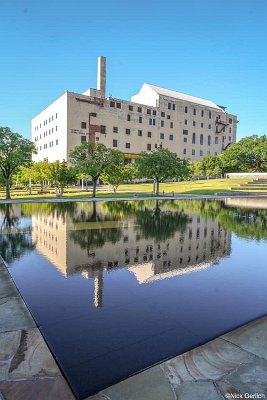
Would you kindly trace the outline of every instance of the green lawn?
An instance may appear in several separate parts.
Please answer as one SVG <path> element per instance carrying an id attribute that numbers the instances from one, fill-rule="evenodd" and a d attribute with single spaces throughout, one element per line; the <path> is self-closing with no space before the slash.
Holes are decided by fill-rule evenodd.
<path id="1" fill-rule="evenodd" d="M 212 179 L 208 180 L 163 183 L 160 185 L 160 194 L 162 195 L 164 190 L 165 194 L 171 193 L 178 194 L 194 194 L 198 195 L 209 194 L 213 194 L 216 192 L 228 192 L 230 187 L 234 188 L 238 191 L 238 185 L 250 182 L 246 179 Z M 152 194 L 153 184 L 127 184 L 119 186 L 117 193 L 114 193 L 107 188 L 97 192 L 97 198 L 124 197 L 131 197 L 134 195 L 138 197 L 143 197 Z M 12 199 L 36 199 L 57 198 L 52 188 L 47 194 L 41 195 L 39 194 L 40 188 L 36 188 L 33 188 L 32 195 L 30 195 L 24 190 L 15 190 L 12 187 L 11 194 Z M 91 192 L 78 190 L 75 188 L 66 188 L 66 193 L 64 194 L 64 198 L 84 198 L 91 197 Z M 0 194 L 0 199 L 5 199 L 5 193 L 2 187 Z M 266 189 L 263 193 L 267 193 Z"/>

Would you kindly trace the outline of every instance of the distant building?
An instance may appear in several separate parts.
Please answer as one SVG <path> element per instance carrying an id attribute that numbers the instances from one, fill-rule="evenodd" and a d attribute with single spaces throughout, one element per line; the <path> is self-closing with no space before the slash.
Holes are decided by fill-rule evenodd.
<path id="1" fill-rule="evenodd" d="M 81 94 L 70 92 L 65 93 L 34 118 L 32 120 L 32 140 L 36 145 L 38 153 L 32 157 L 34 161 L 46 160 L 50 161 L 61 160 L 68 160 L 69 152 L 84 141 L 91 141 L 104 144 L 108 147 L 120 150 L 124 153 L 126 159 L 130 160 L 138 157 L 141 152 L 145 151 L 149 152 L 161 146 L 177 153 L 179 157 L 191 160 L 198 160 L 209 154 L 214 155 L 220 154 L 232 143 L 236 141 L 237 116 L 226 112 L 226 107 L 219 106 L 211 101 L 144 83 L 139 93 L 132 97 L 130 101 L 110 97 L 106 99 L 106 57 L 98 57 L 98 70 L 97 89 L 90 89 Z"/>

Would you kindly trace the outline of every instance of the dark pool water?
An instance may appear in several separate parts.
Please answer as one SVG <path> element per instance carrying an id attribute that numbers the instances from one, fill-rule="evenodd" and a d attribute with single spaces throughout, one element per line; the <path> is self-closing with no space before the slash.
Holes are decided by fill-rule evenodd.
<path id="1" fill-rule="evenodd" d="M 7 264 L 14 280 L 48 344 L 78 399 L 82 399 L 141 370 L 191 349 L 266 313 L 267 305 L 267 201 L 243 201 L 234 199 L 215 201 L 136 201 L 93 203 L 65 203 L 29 204 L 0 206 L 0 252 Z"/>

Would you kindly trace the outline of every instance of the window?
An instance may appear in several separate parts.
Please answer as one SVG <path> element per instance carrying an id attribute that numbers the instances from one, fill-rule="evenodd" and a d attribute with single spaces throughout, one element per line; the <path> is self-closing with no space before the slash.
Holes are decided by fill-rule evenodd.
<path id="1" fill-rule="evenodd" d="M 230 142 L 232 139 L 230 135 L 228 139 Z"/>
<path id="2" fill-rule="evenodd" d="M 153 114 L 155 117 L 157 113 L 156 110 L 153 110 Z"/>
<path id="3" fill-rule="evenodd" d="M 142 112 L 142 107 L 138 107 L 137 110 L 138 112 Z"/>
<path id="4" fill-rule="evenodd" d="M 171 110 L 171 103 L 168 103 L 168 109 Z"/>
<path id="5" fill-rule="evenodd" d="M 139 123 L 142 123 L 143 119 L 142 120 L 142 116 L 139 116 Z"/>
<path id="6" fill-rule="evenodd" d="M 116 107 L 119 109 L 121 109 L 121 103 L 117 102 L 119 103 L 116 103 Z"/>
<path id="7" fill-rule="evenodd" d="M 214 155 L 217 156 L 219 154 L 216 152 L 214 152 Z"/>
<path id="8" fill-rule="evenodd" d="M 53 132 L 53 127 L 52 129 L 52 134 Z"/>
<path id="9" fill-rule="evenodd" d="M 81 122 L 81 127 L 82 129 L 86 129 L 86 124 L 87 126 L 86 122 Z M 50 131 L 49 132 L 50 134 Z"/>
<path id="10" fill-rule="evenodd" d="M 51 122 L 51 118 L 49 116 L 49 124 Z"/>
<path id="11" fill-rule="evenodd" d="M 204 111 L 202 109 L 201 113 L 201 117 L 204 117 Z"/>
<path id="12" fill-rule="evenodd" d="M 231 133 L 231 126 L 229 129 L 229 133 Z"/>
<path id="13" fill-rule="evenodd" d="M 213 118 L 212 117 L 212 115 L 210 111 L 209 113 L 209 119 Z"/>
<path id="14" fill-rule="evenodd" d="M 142 130 L 138 130 L 138 136 L 142 136 Z"/>
<path id="15" fill-rule="evenodd" d="M 200 134 L 200 145 L 203 145 L 204 141 L 204 137 L 203 134 Z"/>
<path id="16" fill-rule="evenodd" d="M 202 124 L 201 122 L 201 128 L 205 127 L 204 126 L 203 122 Z"/>
<path id="17" fill-rule="evenodd" d="M 173 141 L 173 135 L 171 133 L 169 136 L 169 140 Z"/>
<path id="18" fill-rule="evenodd" d="M 147 114 L 150 115 L 151 115 L 151 109 L 147 109 Z"/>
<path id="19" fill-rule="evenodd" d="M 127 121 L 130 121 L 131 119 L 131 117 L 129 113 L 127 116 Z"/>
<path id="20" fill-rule="evenodd" d="M 125 132 L 126 134 L 130 134 L 130 129 L 126 128 Z"/>
<path id="21" fill-rule="evenodd" d="M 224 135 L 223 137 L 222 135 L 222 141 L 224 144 L 225 139 Z"/>
<path id="22" fill-rule="evenodd" d="M 51 133 L 51 129 L 49 129 L 49 136 Z"/>
<path id="23" fill-rule="evenodd" d="M 113 133 L 118 133 L 118 127 L 113 127 Z"/>
<path id="24" fill-rule="evenodd" d="M 173 128 L 173 122 L 170 122 L 170 128 Z"/>
<path id="25" fill-rule="evenodd" d="M 102 125 L 100 125 L 100 133 L 105 134 L 106 132 L 106 126 Z"/>
<path id="26" fill-rule="evenodd" d="M 212 136 L 208 135 L 208 146 L 212 145 L 211 144 L 211 137 Z"/>
<path id="27" fill-rule="evenodd" d="M 151 144 L 147 144 L 147 150 L 150 151 L 151 151 Z"/>
<path id="28" fill-rule="evenodd" d="M 174 110 L 176 109 L 176 105 L 174 103 L 172 106 L 173 111 Z"/>
<path id="29" fill-rule="evenodd" d="M 233 124 L 232 123 L 233 121 L 230 117 L 229 119 L 229 123 Z"/>
<path id="30" fill-rule="evenodd" d="M 184 137 L 184 142 L 187 142 L 187 137 Z"/>
<path id="31" fill-rule="evenodd" d="M 164 120 L 161 120 L 161 127 L 164 127 Z"/>
<path id="32" fill-rule="evenodd" d="M 195 149 L 192 149 L 192 155 L 195 155 Z"/>
<path id="33" fill-rule="evenodd" d="M 170 115 L 167 115 L 167 119 L 170 119 Z"/>
<path id="34" fill-rule="evenodd" d="M 165 112 L 161 112 L 161 117 L 165 117 Z"/>
<path id="35" fill-rule="evenodd" d="M 55 128 L 56 132 L 57 130 L 57 125 Z"/>
<path id="36" fill-rule="evenodd" d="M 200 156 L 203 156 L 203 150 L 200 150 Z"/>
<path id="37" fill-rule="evenodd" d="M 164 139 L 164 133 L 160 133 L 160 139 Z"/>
<path id="38" fill-rule="evenodd" d="M 40 152 L 42 150 L 42 146 L 40 146 Z"/>
<path id="39" fill-rule="evenodd" d="M 184 111 L 186 113 L 188 113 L 188 108 L 189 107 L 185 106 Z"/>
<path id="40" fill-rule="evenodd" d="M 151 132 L 149 132 L 148 131 L 147 136 L 151 138 L 152 136 Z"/>
<path id="41" fill-rule="evenodd" d="M 193 111 L 193 115 L 196 115 L 196 109 L 194 107 Z"/>
<path id="42" fill-rule="evenodd" d="M 155 144 L 155 148 L 157 148 L 157 144 Z"/>
<path id="43" fill-rule="evenodd" d="M 91 113 L 89 114 L 93 117 L 97 117 L 97 113 Z"/>
<path id="44" fill-rule="evenodd" d="M 183 130 L 183 135 L 188 135 L 188 130 Z"/>
<path id="45" fill-rule="evenodd" d="M 185 156 L 186 152 L 186 149 L 183 149 L 183 153 Z"/>
<path id="46" fill-rule="evenodd" d="M 58 145 L 58 138 L 56 141 L 56 145 Z"/>
<path id="47" fill-rule="evenodd" d="M 113 140 L 113 147 L 118 147 L 118 141 L 114 139 Z"/>
<path id="48" fill-rule="evenodd" d="M 195 144 L 196 142 L 196 133 L 193 133 L 192 136 L 192 144 Z"/>
<path id="49" fill-rule="evenodd" d="M 196 122 L 194 120 L 193 122 L 193 126 L 196 126 Z"/>
<path id="50" fill-rule="evenodd" d="M 187 119 L 185 119 L 184 124 L 187 125 Z"/>
<path id="51" fill-rule="evenodd" d="M 125 146 L 127 149 L 130 149 L 130 143 L 126 143 Z"/>
<path id="52" fill-rule="evenodd" d="M 55 117 L 57 119 L 58 114 L 56 112 Z"/>
<path id="53" fill-rule="evenodd" d="M 133 111 L 133 106 L 131 105 L 129 105 L 129 111 Z"/>
<path id="54" fill-rule="evenodd" d="M 54 118 L 52 115 L 52 120 L 53 122 Z"/>
<path id="55" fill-rule="evenodd" d="M 84 136 L 81 136 L 81 143 L 86 142 L 86 136 L 82 135 Z"/>
<path id="56" fill-rule="evenodd" d="M 115 107 L 115 102 L 113 101 L 110 102 L 110 107 Z"/>
<path id="57" fill-rule="evenodd" d="M 149 120 L 149 125 L 155 125 L 156 124 L 156 120 L 151 118 Z"/>
<path id="58" fill-rule="evenodd" d="M 211 124 L 209 124 L 208 127 L 208 129 L 211 129 Z"/>
<path id="59" fill-rule="evenodd" d="M 215 144 L 218 144 L 218 137 L 215 137 Z"/>

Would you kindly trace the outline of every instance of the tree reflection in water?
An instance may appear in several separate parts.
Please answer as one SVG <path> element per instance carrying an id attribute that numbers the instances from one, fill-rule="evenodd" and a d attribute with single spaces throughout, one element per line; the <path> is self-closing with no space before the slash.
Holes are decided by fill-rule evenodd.
<path id="1" fill-rule="evenodd" d="M 25 228 L 20 228 L 20 218 L 15 215 L 14 213 L 12 204 L 7 204 L 3 205 L 0 205 L 0 211 L 3 219 L 1 224 L 0 231 L 0 243 L 1 255 L 7 264 L 12 262 L 16 259 L 21 258 L 25 254 L 34 250 L 35 246 L 32 242 L 31 234 L 24 229 Z"/>

